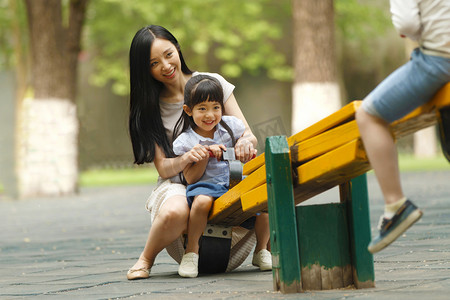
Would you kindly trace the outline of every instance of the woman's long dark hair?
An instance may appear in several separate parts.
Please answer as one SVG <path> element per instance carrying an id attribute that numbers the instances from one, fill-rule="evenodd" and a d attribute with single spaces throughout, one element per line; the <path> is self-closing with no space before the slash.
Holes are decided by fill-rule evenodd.
<path id="1" fill-rule="evenodd" d="M 150 71 L 150 52 L 153 41 L 157 38 L 169 40 L 176 47 L 181 61 L 181 69 L 184 74 L 192 74 L 192 71 L 186 65 L 177 40 L 168 30 L 163 27 L 156 25 L 150 25 L 139 30 L 135 35 L 131 44 L 129 55 L 130 73 L 130 103 L 129 130 L 136 164 L 142 164 L 146 162 L 152 162 L 155 157 L 155 143 L 163 150 L 166 157 L 174 157 L 171 143 L 168 138 L 161 118 L 159 100 L 160 93 L 164 85 L 152 77 Z"/>
<path id="2" fill-rule="evenodd" d="M 186 84 L 184 92 L 184 104 L 188 106 L 193 111 L 194 106 L 205 101 L 216 101 L 220 103 L 222 110 L 222 115 L 225 115 L 224 98 L 223 89 L 219 81 L 215 78 L 208 75 L 198 75 L 190 78 Z M 180 134 L 185 131 L 190 127 L 194 129 L 197 127 L 192 116 L 190 116 L 184 111 L 183 111 L 173 130 L 173 141 Z M 230 135 L 232 140 L 232 146 L 234 147 L 236 140 L 230 127 L 221 119 L 220 123 L 227 131 Z"/>

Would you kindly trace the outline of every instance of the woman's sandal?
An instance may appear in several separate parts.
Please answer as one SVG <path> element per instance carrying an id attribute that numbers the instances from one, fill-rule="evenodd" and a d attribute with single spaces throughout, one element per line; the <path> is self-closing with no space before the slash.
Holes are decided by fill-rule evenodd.
<path id="1" fill-rule="evenodd" d="M 127 278 L 128 280 L 145 279 L 150 277 L 150 269 L 141 268 L 139 269 L 130 269 L 127 273 Z"/>

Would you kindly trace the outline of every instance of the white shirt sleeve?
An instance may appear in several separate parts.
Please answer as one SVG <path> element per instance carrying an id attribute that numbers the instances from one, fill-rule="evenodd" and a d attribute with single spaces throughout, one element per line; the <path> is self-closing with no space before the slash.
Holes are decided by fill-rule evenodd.
<path id="1" fill-rule="evenodd" d="M 399 34 L 404 35 L 408 37 L 413 40 L 419 40 L 421 36 L 422 27 L 420 18 L 419 3 L 420 0 L 390 0 L 390 8 L 392 20 L 394 26 Z"/>
<path id="2" fill-rule="evenodd" d="M 233 116 L 222 116 L 222 119 L 225 121 L 232 131 L 234 136 L 235 136 L 236 140 L 240 138 L 244 132 L 245 130 L 245 126 L 243 122 L 238 118 Z"/>
<path id="3" fill-rule="evenodd" d="M 188 146 L 185 141 L 187 137 L 187 136 L 184 132 L 177 137 L 173 143 L 173 150 L 175 155 L 179 156 L 189 151 L 190 150 Z"/>

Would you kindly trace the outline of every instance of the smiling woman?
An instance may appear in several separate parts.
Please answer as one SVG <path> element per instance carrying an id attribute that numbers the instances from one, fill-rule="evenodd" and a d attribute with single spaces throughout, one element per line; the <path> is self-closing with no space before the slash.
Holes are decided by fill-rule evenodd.
<path id="1" fill-rule="evenodd" d="M 156 256 L 165 248 L 171 257 L 180 262 L 184 252 L 182 232 L 186 232 L 189 214 L 185 185 L 181 183 L 179 173 L 183 171 L 187 165 L 193 162 L 192 157 L 187 153 L 177 157 L 172 148 L 173 133 L 175 124 L 183 112 L 184 88 L 189 79 L 206 73 L 193 72 L 187 67 L 177 40 L 167 29 L 156 25 L 151 25 L 140 29 L 134 36 L 130 49 L 130 105 L 129 128 L 136 165 L 153 162 L 159 174 L 158 183 L 149 198 L 147 207 L 151 214 L 152 223 L 146 244 L 138 260 L 126 275 L 129 280 L 148 278 Z M 235 147 L 236 158 L 244 162 L 252 158 L 257 141 L 239 107 L 233 94 L 234 86 L 218 74 L 208 74 L 218 80 L 223 94 L 224 112 L 239 119 L 244 125 L 244 134 L 237 141 Z M 227 268 L 229 272 L 240 265 L 254 247 L 255 235 L 253 230 L 239 229 L 231 234 L 235 244 Z M 268 215 L 261 215 L 259 224 L 268 230 Z"/>

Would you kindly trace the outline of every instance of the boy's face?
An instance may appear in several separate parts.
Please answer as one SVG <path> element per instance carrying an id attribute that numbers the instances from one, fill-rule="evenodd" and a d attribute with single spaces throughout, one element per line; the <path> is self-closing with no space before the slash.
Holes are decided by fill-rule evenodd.
<path id="1" fill-rule="evenodd" d="M 184 111 L 190 116 L 192 117 L 194 122 L 197 126 L 194 130 L 199 134 L 203 136 L 212 138 L 214 133 L 215 126 L 220 122 L 222 115 L 222 108 L 219 102 L 215 101 L 205 101 L 194 106 L 192 110 L 186 105 L 183 106 Z"/>

